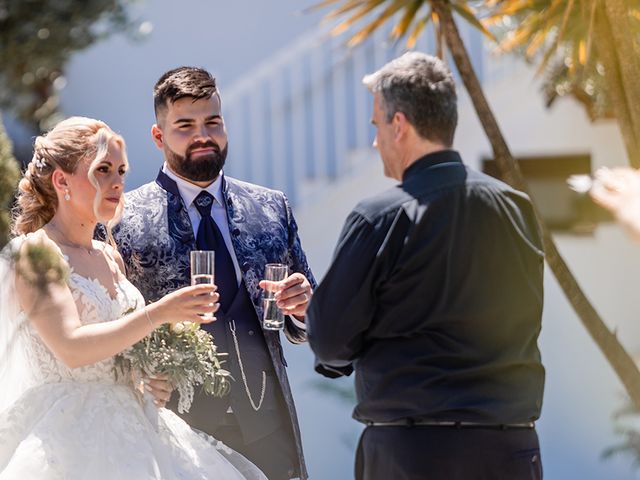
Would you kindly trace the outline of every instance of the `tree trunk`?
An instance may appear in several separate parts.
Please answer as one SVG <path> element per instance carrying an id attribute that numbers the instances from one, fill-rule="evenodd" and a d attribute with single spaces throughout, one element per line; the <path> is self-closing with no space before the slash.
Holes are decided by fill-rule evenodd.
<path id="1" fill-rule="evenodd" d="M 609 362 L 624 385 L 634 405 L 640 409 L 640 371 L 615 335 L 610 331 L 586 297 L 558 251 L 549 231 L 536 209 L 536 215 L 541 228 L 547 262 L 571 304 L 589 333 Z M 486 99 L 454 20 L 447 0 L 439 0 L 432 3 L 440 18 L 447 44 L 465 86 L 471 98 L 479 118 L 492 146 L 496 161 L 506 180 L 517 189 L 529 192 L 523 176 L 509 149 Z"/>
<path id="2" fill-rule="evenodd" d="M 607 7 L 600 2 L 597 8 L 597 13 L 595 17 L 595 28 L 599 57 L 604 67 L 609 88 L 607 90 L 624 140 L 629 161 L 633 167 L 640 168 L 640 98 L 638 85 L 632 85 L 640 80 L 640 76 L 633 78 L 634 72 L 638 69 L 637 60 L 638 56 L 629 54 L 634 50 L 632 45 L 623 46 L 619 41 L 620 34 L 616 35 L 615 31 L 625 33 L 622 37 L 628 36 L 629 31 L 618 27 L 616 22 L 620 11 L 613 8 L 613 15 L 609 14 L 611 0 L 607 0 Z M 616 28 L 611 27 L 616 24 Z"/>

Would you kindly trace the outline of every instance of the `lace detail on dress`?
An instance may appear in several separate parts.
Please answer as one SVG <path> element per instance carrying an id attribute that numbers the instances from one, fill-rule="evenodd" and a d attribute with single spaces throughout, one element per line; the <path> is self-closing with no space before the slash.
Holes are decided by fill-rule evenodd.
<path id="1" fill-rule="evenodd" d="M 95 279 L 84 277 L 71 270 L 68 283 L 82 323 L 89 324 L 115 320 L 128 312 L 144 307 L 144 300 L 139 291 L 125 278 L 116 284 L 116 297 L 112 299 L 106 288 Z M 29 336 L 24 343 L 28 347 L 27 358 L 35 379 L 36 385 L 41 384 L 71 381 L 80 382 L 95 382 L 118 383 L 126 380 L 117 380 L 115 375 L 113 358 L 82 367 L 70 369 L 56 358 L 43 342 L 32 325 L 24 318 L 27 323 L 27 328 L 22 329 L 22 333 Z"/>

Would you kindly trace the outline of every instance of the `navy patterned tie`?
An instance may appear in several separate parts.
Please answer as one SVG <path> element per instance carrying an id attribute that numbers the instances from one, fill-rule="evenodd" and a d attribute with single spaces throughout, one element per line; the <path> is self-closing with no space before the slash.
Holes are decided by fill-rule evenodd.
<path id="1" fill-rule="evenodd" d="M 196 245 L 199 250 L 215 250 L 215 284 L 217 285 L 220 296 L 220 304 L 223 311 L 227 312 L 238 290 L 236 275 L 234 265 L 230 254 L 225 244 L 224 239 L 218 227 L 211 216 L 211 211 L 214 200 L 214 196 L 203 190 L 194 201 L 194 205 L 200 214 L 201 218 L 196 237 Z"/>

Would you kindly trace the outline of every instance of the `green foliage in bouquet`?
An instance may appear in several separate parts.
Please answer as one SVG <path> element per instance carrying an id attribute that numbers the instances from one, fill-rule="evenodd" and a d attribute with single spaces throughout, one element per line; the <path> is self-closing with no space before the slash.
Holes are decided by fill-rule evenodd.
<path id="1" fill-rule="evenodd" d="M 165 324 L 154 331 L 150 335 L 116 357 L 116 368 L 118 373 L 123 374 L 130 371 L 142 372 L 148 375 L 165 375 L 170 383 L 179 393 L 178 411 L 183 413 L 188 411 L 192 402 L 196 386 L 201 386 L 204 392 L 215 397 L 221 397 L 229 393 L 230 387 L 230 373 L 222 367 L 224 353 L 218 353 L 213 337 L 194 323 Z"/>

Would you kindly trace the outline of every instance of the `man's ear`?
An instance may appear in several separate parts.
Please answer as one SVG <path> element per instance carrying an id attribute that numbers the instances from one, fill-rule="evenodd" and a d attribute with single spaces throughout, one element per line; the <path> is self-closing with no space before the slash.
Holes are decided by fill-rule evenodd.
<path id="1" fill-rule="evenodd" d="M 163 133 L 159 126 L 156 124 L 154 124 L 151 129 L 151 132 L 152 138 L 158 149 L 163 150 L 164 146 L 164 138 Z"/>
<path id="2" fill-rule="evenodd" d="M 406 132 L 410 125 L 407 118 L 405 114 L 401 112 L 396 112 L 392 119 L 392 123 L 394 130 L 394 139 L 399 140 L 405 136 Z"/>

